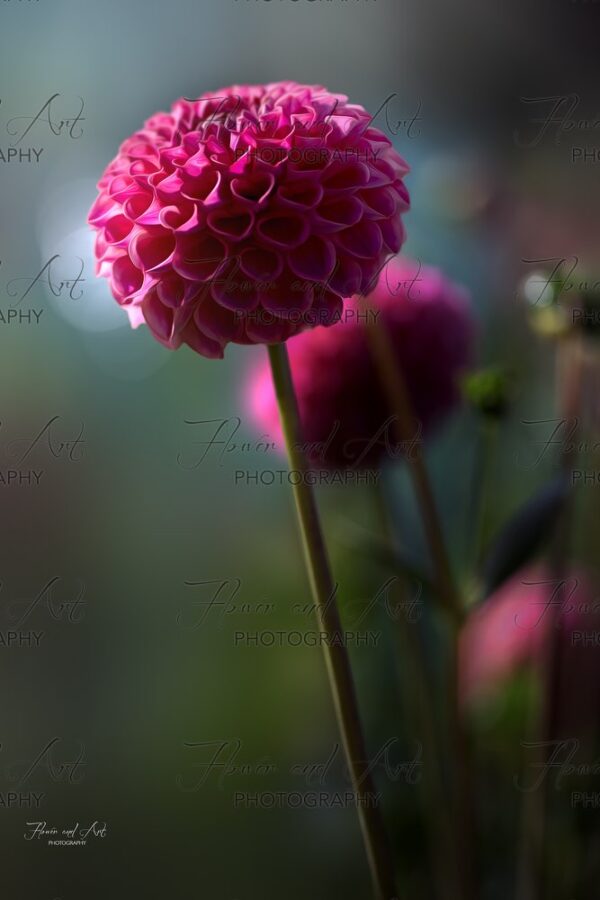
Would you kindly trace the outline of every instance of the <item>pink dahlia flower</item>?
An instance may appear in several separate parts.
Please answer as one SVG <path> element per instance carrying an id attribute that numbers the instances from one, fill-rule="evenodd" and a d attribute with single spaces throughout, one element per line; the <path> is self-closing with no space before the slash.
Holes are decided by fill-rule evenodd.
<path id="1" fill-rule="evenodd" d="M 179 99 L 168 113 L 158 113 L 124 143 L 99 182 L 99 195 L 88 218 L 97 231 L 97 273 L 108 278 L 115 299 L 126 309 L 133 327 L 145 322 L 160 342 L 173 349 L 185 343 L 206 357 L 222 357 L 226 343 L 277 343 L 310 326 L 334 322 L 347 295 L 366 292 L 386 259 L 399 251 L 405 237 L 401 216 L 410 205 L 403 179 L 409 168 L 363 108 L 321 87 L 286 82 L 257 86 L 234 86 L 193 100 Z"/>
<path id="2" fill-rule="evenodd" d="M 364 467 L 379 462 L 384 455 L 395 457 L 410 452 L 410 447 L 397 447 L 393 416 L 372 358 L 364 312 L 355 297 L 346 302 L 342 320 L 335 328 L 318 328 L 294 338 L 288 343 L 292 372 L 309 456 L 313 463 L 338 468 Z M 393 259 L 381 272 L 376 288 L 369 296 L 369 305 L 377 315 L 377 323 L 388 331 L 406 380 L 418 426 L 415 441 L 426 435 L 459 401 L 458 378 L 470 361 L 474 325 L 466 293 L 437 270 L 406 259 Z M 283 442 L 276 401 L 267 364 L 261 360 L 249 377 L 245 405 L 260 430 L 270 435 L 283 449 Z"/>
<path id="3" fill-rule="evenodd" d="M 491 693 L 497 690 L 507 678 L 526 666 L 538 655 L 546 637 L 551 612 L 547 607 L 551 589 L 544 583 L 550 576 L 541 568 L 531 568 L 512 577 L 470 615 L 464 628 L 461 641 L 461 683 L 464 696 L 469 699 Z"/>
<path id="4" fill-rule="evenodd" d="M 569 723 L 582 729 L 587 719 L 595 723 L 600 707 L 600 593 L 593 590 L 589 577 L 580 572 L 570 572 L 562 587 L 546 566 L 534 566 L 521 571 L 495 592 L 468 620 L 461 639 L 461 682 L 463 698 L 467 701 L 488 697 L 499 691 L 509 678 L 524 669 L 540 664 L 544 643 L 550 638 L 550 628 L 560 629 L 561 683 L 559 700 L 560 722 L 565 728 Z"/>

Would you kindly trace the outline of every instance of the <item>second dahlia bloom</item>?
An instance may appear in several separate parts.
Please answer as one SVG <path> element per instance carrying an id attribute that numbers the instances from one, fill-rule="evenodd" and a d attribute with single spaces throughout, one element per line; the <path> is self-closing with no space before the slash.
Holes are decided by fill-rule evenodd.
<path id="1" fill-rule="evenodd" d="M 545 644 L 551 637 L 551 628 L 559 629 L 561 664 L 559 706 L 562 727 L 584 731 L 588 725 L 594 726 L 600 713 L 600 592 L 587 572 L 571 571 L 563 581 L 554 577 L 546 564 L 524 568 L 505 583 L 479 608 L 470 615 L 462 634 L 460 653 L 461 693 L 465 701 L 484 700 L 498 693 L 511 677 L 525 669 L 539 668 Z"/>
<path id="2" fill-rule="evenodd" d="M 342 320 L 333 328 L 318 328 L 295 337 L 288 344 L 292 373 L 309 457 L 314 464 L 338 468 L 359 468 L 378 463 L 384 456 L 393 457 L 411 452 L 410 447 L 398 447 L 392 422 L 395 413 L 390 407 L 374 362 L 367 332 L 366 314 L 355 297 L 346 302 Z M 381 272 L 376 288 L 369 296 L 370 316 L 375 314 L 379 326 L 388 331 L 406 381 L 418 427 L 415 440 L 426 437 L 434 427 L 459 401 L 458 379 L 470 362 L 474 324 L 466 293 L 437 270 L 407 259 L 393 259 Z M 284 447 L 275 395 L 268 366 L 262 359 L 249 376 L 245 405 L 258 428 L 272 437 L 278 446 Z"/>
<path id="3" fill-rule="evenodd" d="M 283 82 L 258 86 L 236 86 L 174 103 L 170 113 L 158 113 L 123 144 L 99 182 L 99 195 L 88 218 L 97 231 L 97 273 L 108 278 L 114 297 L 126 310 L 134 327 L 145 322 L 159 341 L 172 349 L 184 343 L 207 357 L 222 357 L 226 343 L 277 343 L 310 326 L 330 323 L 339 315 L 344 297 L 368 290 L 385 259 L 399 251 L 405 237 L 401 217 L 410 205 L 403 178 L 409 169 L 385 135 L 372 125 L 369 113 L 343 95 L 330 93 L 322 87 Z"/>
<path id="4" fill-rule="evenodd" d="M 461 639 L 461 681 L 463 695 L 467 700 L 494 693 L 506 679 L 531 663 L 540 653 L 547 634 L 552 611 L 548 605 L 553 591 L 548 572 L 541 568 L 532 568 L 520 572 L 495 591 L 480 608 L 474 610 L 467 621 Z"/>

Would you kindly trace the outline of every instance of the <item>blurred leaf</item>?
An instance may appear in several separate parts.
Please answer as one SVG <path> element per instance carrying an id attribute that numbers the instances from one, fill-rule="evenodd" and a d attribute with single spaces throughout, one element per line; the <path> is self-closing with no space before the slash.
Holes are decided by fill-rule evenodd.
<path id="1" fill-rule="evenodd" d="M 482 598 L 486 598 L 526 563 L 531 560 L 551 535 L 565 504 L 569 490 L 567 481 L 562 473 L 545 486 L 508 521 L 493 544 L 482 569 L 481 578 L 483 589 Z"/>
<path id="2" fill-rule="evenodd" d="M 407 577 L 422 584 L 425 589 L 430 590 L 434 589 L 432 577 L 427 573 L 406 553 L 397 548 L 393 548 L 385 541 L 350 520 L 344 520 L 343 527 L 337 529 L 337 538 L 345 547 L 353 553 L 357 553 L 393 572 Z"/>

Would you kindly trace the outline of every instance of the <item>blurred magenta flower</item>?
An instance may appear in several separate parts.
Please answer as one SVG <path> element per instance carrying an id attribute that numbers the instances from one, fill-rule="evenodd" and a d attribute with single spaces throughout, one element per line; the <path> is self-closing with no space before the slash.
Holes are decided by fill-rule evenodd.
<path id="1" fill-rule="evenodd" d="M 478 609 L 468 617 L 461 639 L 461 693 L 466 702 L 486 698 L 500 691 L 510 677 L 522 670 L 540 662 L 544 646 L 553 627 L 560 629 L 562 723 L 576 722 L 579 728 L 591 717 L 592 707 L 598 712 L 600 704 L 600 593 L 594 593 L 591 580 L 585 572 L 573 571 L 563 580 L 555 578 L 546 566 L 540 565 L 522 570 L 505 583 Z"/>
<path id="2" fill-rule="evenodd" d="M 370 309 L 367 313 L 355 297 L 346 302 L 343 320 L 333 328 L 318 328 L 294 338 L 288 343 L 292 371 L 309 457 L 313 463 L 335 468 L 362 467 L 378 463 L 382 457 L 411 452 L 409 447 L 398 448 L 394 437 L 393 416 L 373 361 L 368 339 L 366 317 L 376 315 L 378 324 L 389 331 L 410 395 L 419 430 L 414 440 L 428 435 L 436 424 L 457 405 L 460 395 L 457 380 L 470 362 L 474 328 L 474 322 L 466 293 L 436 269 L 422 266 L 414 261 L 398 258 L 389 262 L 381 274 L 376 289 L 369 297 Z M 283 446 L 276 401 L 267 364 L 260 360 L 248 378 L 244 408 L 248 409 L 258 429 L 275 439 L 278 446 Z"/>
<path id="3" fill-rule="evenodd" d="M 461 639 L 461 675 L 462 693 L 469 700 L 497 690 L 506 679 L 532 660 L 543 644 L 547 630 L 546 626 L 550 619 L 545 608 L 547 601 L 548 590 L 544 582 L 549 576 L 540 568 L 533 568 L 519 573 L 507 581 L 477 609 L 471 613 L 464 627 Z"/>
<path id="4" fill-rule="evenodd" d="M 348 98 L 319 87 L 283 82 L 257 86 L 234 86 L 194 100 L 178 99 L 170 113 L 158 113 L 123 144 L 99 182 L 99 195 L 88 218 L 97 231 L 97 273 L 107 278 L 116 301 L 125 308 L 134 327 L 145 322 L 159 341 L 173 350 L 184 343 L 204 356 L 221 358 L 227 343 L 278 343 L 311 326 L 338 320 L 344 296 L 368 291 L 386 259 L 399 251 L 405 237 L 401 216 L 410 206 L 403 179 L 409 168 L 361 106 L 348 103 Z"/>

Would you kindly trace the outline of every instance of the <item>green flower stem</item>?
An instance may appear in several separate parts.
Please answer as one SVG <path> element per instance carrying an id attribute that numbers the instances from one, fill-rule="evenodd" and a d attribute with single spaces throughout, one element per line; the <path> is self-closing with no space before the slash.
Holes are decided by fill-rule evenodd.
<path id="1" fill-rule="evenodd" d="M 454 800 L 453 804 L 455 849 L 461 884 L 461 900 L 474 900 L 475 896 L 473 857 L 474 847 L 473 797 L 471 783 L 469 751 L 459 696 L 459 637 L 464 614 L 461 598 L 455 586 L 431 483 L 419 445 L 414 452 L 407 452 L 406 459 L 413 484 L 434 568 L 438 597 L 449 618 L 449 651 L 447 687 L 447 707 L 450 760 L 453 774 Z M 374 315 L 369 315 L 367 328 L 374 363 L 378 371 L 381 384 L 395 415 L 396 435 L 401 446 L 412 447 L 417 430 L 417 424 L 403 373 L 398 363 L 388 332 L 380 326 Z M 372 311 L 366 301 L 367 314 Z"/>
<path id="2" fill-rule="evenodd" d="M 325 660 L 336 714 L 357 803 L 359 818 L 377 900 L 398 900 L 393 862 L 381 814 L 377 806 L 371 804 L 375 791 L 359 714 L 358 703 L 347 650 L 344 644 L 342 627 L 335 597 L 335 588 L 313 489 L 305 475 L 309 467 L 304 451 L 297 401 L 293 384 L 286 344 L 268 346 L 272 375 L 291 467 L 300 473 L 300 480 L 293 488 L 308 574 L 316 608 L 319 627 L 330 639 L 324 643 Z"/>
<path id="3" fill-rule="evenodd" d="M 485 418 L 480 425 L 480 432 L 478 438 L 479 465 L 477 467 L 477 480 L 475 492 L 475 508 L 472 520 L 476 522 L 473 558 L 473 569 L 475 574 L 479 573 L 488 546 L 489 538 L 489 504 L 492 479 L 494 472 L 495 453 L 497 446 L 499 428 L 497 419 Z"/>
<path id="4" fill-rule="evenodd" d="M 406 458 L 418 503 L 435 572 L 439 600 L 443 603 L 451 617 L 460 625 L 464 615 L 460 598 L 455 588 L 452 573 L 433 492 L 421 450 L 417 443 L 416 450 L 407 452 Z M 403 374 L 398 364 L 387 332 L 374 320 L 369 322 L 368 331 L 374 361 L 379 373 L 381 383 L 395 416 L 395 425 L 400 445 L 411 446 L 416 436 L 417 425 Z"/>
<path id="5" fill-rule="evenodd" d="M 396 618 L 395 636 L 400 652 L 400 657 L 406 659 L 410 670 L 398 673 L 406 695 L 405 704 L 413 706 L 413 715 L 423 736 L 423 754 L 425 767 L 420 786 L 425 818 L 430 837 L 430 854 L 437 896 L 446 900 L 455 900 L 460 894 L 460 882 L 454 850 L 452 818 L 449 812 L 444 782 L 444 774 L 438 737 L 436 687 L 431 667 L 421 621 L 418 615 L 412 623 L 402 611 L 408 597 L 408 585 L 406 576 L 399 564 L 399 573 L 396 589 L 400 610 Z M 387 502 L 383 480 L 375 489 L 375 502 L 384 539 L 389 547 L 391 555 L 395 558 L 397 544 L 394 526 Z"/>
<path id="6" fill-rule="evenodd" d="M 541 685 L 541 703 L 534 726 L 534 740 L 540 748 L 536 762 L 540 769 L 547 765 L 547 749 L 549 742 L 555 739 L 559 713 L 558 705 L 561 681 L 561 658 L 564 636 L 559 624 L 561 610 L 566 602 L 566 585 L 573 530 L 573 494 L 571 490 L 558 522 L 552 542 L 550 564 L 552 577 L 557 585 L 556 597 L 551 610 L 539 666 L 539 674 Z M 519 865 L 517 875 L 517 900 L 543 900 L 548 894 L 548 784 L 524 795 L 522 814 L 522 832 Z M 584 373 L 583 351 L 581 334 L 570 334 L 559 341 L 556 356 L 556 385 L 560 417 L 568 424 L 580 423 Z M 569 439 L 569 449 L 563 451 L 561 463 L 565 479 L 570 482 L 571 473 L 577 463 L 579 435 L 572 434 Z"/>

